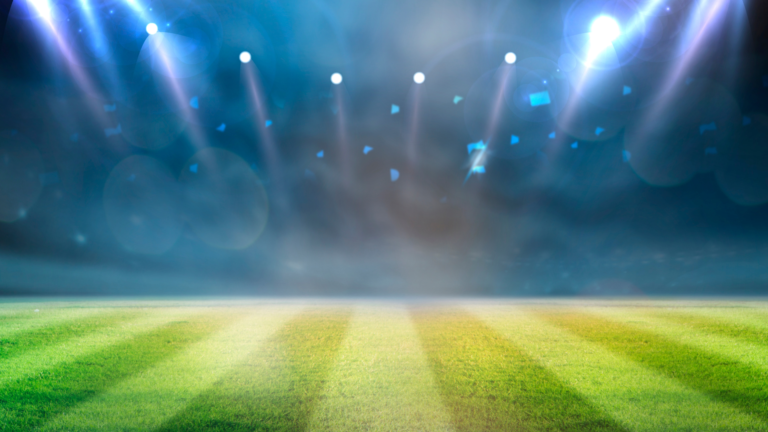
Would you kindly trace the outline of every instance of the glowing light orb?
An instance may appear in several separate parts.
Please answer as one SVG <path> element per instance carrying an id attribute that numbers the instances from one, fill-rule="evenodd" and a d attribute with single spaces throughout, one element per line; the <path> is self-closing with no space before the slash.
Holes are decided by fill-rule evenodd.
<path id="1" fill-rule="evenodd" d="M 606 15 L 602 15 L 595 19 L 592 23 L 590 30 L 590 43 L 597 49 L 603 49 L 611 45 L 621 34 L 621 30 L 616 20 Z"/>
<path id="2" fill-rule="evenodd" d="M 343 78 L 341 74 L 339 73 L 333 73 L 331 76 L 331 82 L 336 85 L 340 84 L 342 82 Z"/>
<path id="3" fill-rule="evenodd" d="M 244 51 L 240 53 L 239 58 L 242 63 L 247 63 L 251 61 L 251 55 L 249 52 L 245 51 Z"/>
<path id="4" fill-rule="evenodd" d="M 415 73 L 413 78 L 415 83 L 420 84 L 424 82 L 425 80 L 425 76 L 422 72 L 418 72 L 416 73 Z"/>
<path id="5" fill-rule="evenodd" d="M 507 64 L 514 64 L 516 61 L 516 54 L 512 52 L 507 52 L 504 58 L 504 59 Z"/>
<path id="6" fill-rule="evenodd" d="M 156 34 L 158 30 L 158 26 L 154 23 L 150 23 L 146 25 L 146 30 L 148 34 L 152 35 Z"/>

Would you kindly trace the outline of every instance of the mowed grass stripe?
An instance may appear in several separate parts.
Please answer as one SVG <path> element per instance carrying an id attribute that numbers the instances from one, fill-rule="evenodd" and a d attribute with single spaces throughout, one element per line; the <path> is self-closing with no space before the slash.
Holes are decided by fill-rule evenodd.
<path id="1" fill-rule="evenodd" d="M 455 428 L 460 431 L 624 431 L 623 427 L 574 391 L 516 346 L 468 313 L 458 310 L 420 308 L 412 310 L 412 316 L 434 374 L 440 387 L 443 401 L 451 414 Z"/>
<path id="2" fill-rule="evenodd" d="M 121 380 L 148 368 L 162 360 L 178 353 L 188 345 L 218 330 L 234 318 L 232 314 L 213 314 L 208 313 L 190 317 L 186 320 L 168 323 L 152 331 L 129 339 L 100 351 L 57 366 L 32 377 L 15 382 L 0 389 L 0 431 L 25 431 L 37 428 L 56 415 L 106 390 Z"/>
<path id="3" fill-rule="evenodd" d="M 208 390 L 190 402 L 186 408 L 163 425 L 159 431 L 301 431 L 306 429 L 313 409 L 319 401 L 329 373 L 335 361 L 350 320 L 349 308 L 338 309 L 329 306 L 304 312 L 292 319 L 269 340 L 243 362 L 235 367 Z"/>
<path id="4" fill-rule="evenodd" d="M 530 307 L 496 306 L 489 305 L 468 308 L 472 313 L 522 349 L 564 382 L 629 429 L 640 432 L 685 431 L 713 432 L 748 431 L 768 431 L 768 424 L 755 417 L 747 415 L 730 405 L 716 401 L 655 370 L 644 367 L 596 343 L 587 341 L 534 315 L 535 309 Z"/>
<path id="5" fill-rule="evenodd" d="M 315 431 L 443 431 L 451 430 L 450 416 L 441 403 L 439 390 L 432 375 L 406 308 L 402 306 L 386 304 L 365 304 L 356 308 L 350 327 L 324 391 L 322 402 L 316 407 L 308 430 Z"/>
<path id="6" fill-rule="evenodd" d="M 105 309 L 79 308 L 69 308 L 65 309 L 55 308 L 44 309 L 39 312 L 34 312 L 34 309 L 25 310 L 21 313 L 16 314 L 0 318 L 0 340 L 2 340 L 14 337 L 18 333 L 31 331 L 45 327 L 53 326 L 80 319 L 106 312 Z"/>
<path id="7" fill-rule="evenodd" d="M 539 316 L 589 341 L 597 343 L 646 367 L 652 368 L 676 380 L 717 400 L 728 403 L 746 413 L 760 417 L 764 421 L 768 421 L 768 374 L 765 370 L 733 360 L 727 357 L 691 346 L 650 331 L 638 328 L 636 324 L 622 323 L 618 319 L 632 320 L 627 310 L 620 314 L 622 318 L 610 319 L 603 316 L 575 311 L 541 311 Z M 618 314 L 619 311 L 610 310 L 610 314 Z"/>
<path id="8" fill-rule="evenodd" d="M 297 306 L 270 306 L 266 308 L 246 308 L 244 317 L 230 324 L 222 330 L 209 336 L 205 339 L 190 345 L 177 356 L 167 358 L 153 367 L 124 380 L 109 390 L 86 402 L 74 407 L 45 426 L 42 431 L 145 431 L 155 429 L 184 409 L 188 402 L 210 388 L 217 380 L 242 361 L 248 354 L 257 349 L 291 317 L 303 308 Z"/>
<path id="9" fill-rule="evenodd" d="M 661 319 L 669 322 L 693 332 L 699 332 L 721 336 L 726 338 L 754 344 L 768 345 L 768 328 L 761 328 L 750 325 L 730 322 L 718 317 L 695 314 L 688 311 L 662 309 L 651 313 L 645 313 L 651 317 Z"/>
<path id="10" fill-rule="evenodd" d="M 29 350 L 15 357 L 2 362 L 0 370 L 0 388 L 9 385 L 13 382 L 37 375 L 60 364 L 76 360 L 79 357 L 87 356 L 105 349 L 110 346 L 130 338 L 152 330 L 175 319 L 184 318 L 194 313 L 200 313 L 186 308 L 178 309 L 174 308 L 161 312 L 157 310 L 148 310 L 145 315 L 131 321 L 122 322 L 100 328 L 82 337 L 64 341 L 60 343 Z M 115 313 L 120 313 L 120 309 L 115 309 Z"/>
<path id="11" fill-rule="evenodd" d="M 20 332 L 8 337 L 0 338 L 0 369 L 4 362 L 11 358 L 18 356 L 29 350 L 56 344 L 75 338 L 80 337 L 99 329 L 134 319 L 146 313 L 130 309 L 101 311 L 100 313 L 85 316 L 81 316 L 58 323 Z"/>

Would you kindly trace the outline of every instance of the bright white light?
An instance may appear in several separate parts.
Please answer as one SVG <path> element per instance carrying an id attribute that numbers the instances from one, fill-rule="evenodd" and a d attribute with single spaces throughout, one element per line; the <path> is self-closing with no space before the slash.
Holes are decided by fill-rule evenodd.
<path id="1" fill-rule="evenodd" d="M 510 64 L 514 64 L 516 61 L 516 54 L 512 52 L 507 52 L 504 58 L 504 59 L 506 63 Z"/>
<path id="2" fill-rule="evenodd" d="M 333 73 L 331 76 L 331 82 L 336 85 L 340 84 L 341 83 L 343 79 L 341 74 L 339 73 Z"/>
<path id="3" fill-rule="evenodd" d="M 152 35 L 156 34 L 158 30 L 158 26 L 154 23 L 150 23 L 146 26 L 146 30 L 148 34 Z"/>
<path id="4" fill-rule="evenodd" d="M 239 56 L 239 60 L 243 63 L 247 63 L 251 61 L 251 54 L 247 51 L 242 51 Z"/>
<path id="5" fill-rule="evenodd" d="M 422 72 L 418 72 L 416 73 L 415 73 L 413 78 L 415 83 L 420 84 L 424 82 L 425 80 L 425 76 Z"/>
<path id="6" fill-rule="evenodd" d="M 602 15 L 595 19 L 592 23 L 590 31 L 590 42 L 593 48 L 600 50 L 604 49 L 611 45 L 621 34 L 621 31 L 619 25 L 616 20 L 608 16 Z"/>

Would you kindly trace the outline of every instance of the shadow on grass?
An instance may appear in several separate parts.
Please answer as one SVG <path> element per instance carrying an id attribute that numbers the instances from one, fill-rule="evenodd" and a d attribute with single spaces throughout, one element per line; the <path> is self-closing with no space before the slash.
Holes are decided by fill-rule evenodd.
<path id="1" fill-rule="evenodd" d="M 53 323 L 49 325 L 20 332 L 5 338 L 0 338 L 0 369 L 3 361 L 21 355 L 30 350 L 41 347 L 53 345 L 72 339 L 84 336 L 100 329 L 110 327 L 120 323 L 134 319 L 145 314 L 139 311 L 111 311 L 89 316 L 73 318 L 64 322 Z"/>
<path id="2" fill-rule="evenodd" d="M 318 310 L 303 313 L 290 321 L 262 346 L 258 347 L 246 361 L 236 367 L 207 391 L 190 402 L 184 410 L 164 424 L 159 431 L 301 431 L 306 429 L 312 410 L 318 402 L 347 330 L 351 315 L 349 310 L 334 311 Z"/>
<path id="3" fill-rule="evenodd" d="M 190 318 L 186 321 L 171 322 L 145 334 L 136 336 L 103 350 L 57 366 L 30 377 L 18 380 L 0 389 L 0 431 L 28 431 L 40 426 L 54 416 L 106 390 L 120 381 L 150 367 L 162 360 L 176 354 L 189 345 L 220 329 L 227 323 L 232 321 L 232 316 L 217 316 L 204 315 Z"/>
<path id="4" fill-rule="evenodd" d="M 576 312 L 554 313 L 542 313 L 541 317 L 587 340 L 601 345 L 642 365 L 656 370 L 690 387 L 708 395 L 714 399 L 728 403 L 742 411 L 768 420 L 768 372 L 724 357 L 672 341 L 662 336 L 627 325 L 591 315 Z"/>
<path id="5" fill-rule="evenodd" d="M 502 336 L 465 311 L 437 309 L 412 309 L 412 317 L 430 365 L 439 385 L 444 405 L 448 408 L 457 431 L 499 431 L 522 430 L 549 431 L 624 431 L 623 427 L 591 404 Z"/>

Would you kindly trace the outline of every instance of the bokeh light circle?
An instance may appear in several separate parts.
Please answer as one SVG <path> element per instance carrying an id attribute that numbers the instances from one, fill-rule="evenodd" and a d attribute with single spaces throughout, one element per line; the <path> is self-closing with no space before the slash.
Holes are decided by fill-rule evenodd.
<path id="1" fill-rule="evenodd" d="M 149 35 L 153 35 L 157 33 L 158 32 L 158 28 L 157 24 L 153 23 L 149 23 L 146 27 L 146 31 Z"/>
<path id="2" fill-rule="evenodd" d="M 333 73 L 331 76 L 331 82 L 336 85 L 340 84 L 342 82 L 343 78 L 341 74 L 339 73 Z"/>
<path id="3" fill-rule="evenodd" d="M 42 190 L 42 184 L 40 178 L 44 171 L 44 165 L 39 152 L 29 139 L 15 131 L 2 131 L 0 135 L 0 221 L 11 222 L 25 218 L 29 210 L 36 202 Z"/>
<path id="4" fill-rule="evenodd" d="M 425 77 L 424 73 L 420 72 L 416 72 L 418 73 L 415 73 L 413 78 L 415 83 L 420 84 L 424 82 L 425 81 Z"/>
<path id="5" fill-rule="evenodd" d="M 249 63 L 251 60 L 251 55 L 248 51 L 244 51 L 239 54 L 239 59 L 241 63 Z"/>
<path id="6" fill-rule="evenodd" d="M 152 157 L 141 155 L 135 155 L 122 160 L 111 172 L 104 187 L 104 206 L 107 222 L 116 239 L 129 251 L 148 254 L 160 254 L 170 249 L 181 234 L 183 226 L 182 207 L 180 190 L 174 177 L 165 165 Z"/>
<path id="7" fill-rule="evenodd" d="M 199 239 L 211 246 L 226 249 L 244 249 L 258 239 L 266 225 L 269 212 L 267 195 L 258 177 L 244 160 L 232 152 L 218 148 L 206 148 L 195 154 L 185 165 L 179 179 L 184 188 L 185 194 L 186 219 Z"/>
<path id="8" fill-rule="evenodd" d="M 504 59 L 507 64 L 513 64 L 516 62 L 517 58 L 516 54 L 512 52 L 508 52 L 507 54 L 506 52 Z"/>

